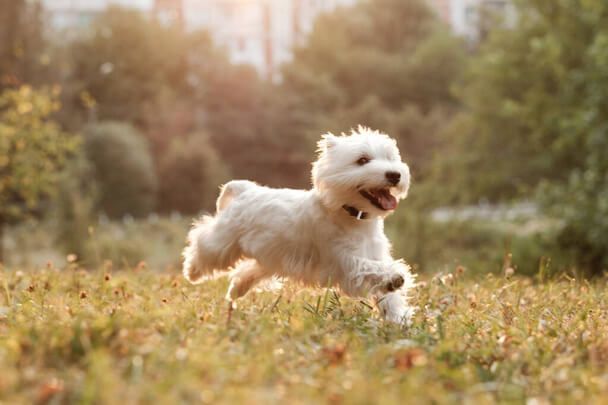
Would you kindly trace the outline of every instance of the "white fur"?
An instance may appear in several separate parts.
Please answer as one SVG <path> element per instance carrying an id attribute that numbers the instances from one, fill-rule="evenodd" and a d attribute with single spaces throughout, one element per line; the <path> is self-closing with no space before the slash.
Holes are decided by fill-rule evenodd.
<path id="1" fill-rule="evenodd" d="M 223 186 L 217 202 L 216 216 L 204 216 L 194 224 L 188 236 L 188 244 L 184 251 L 184 276 L 193 283 L 202 282 L 216 272 L 234 269 L 229 273 L 232 281 L 226 298 L 232 300 L 242 296 L 259 281 L 273 276 L 286 277 L 310 286 L 326 286 L 328 281 L 350 296 L 374 295 L 381 311 L 389 321 L 409 323 L 414 310 L 407 302 L 407 292 L 415 284 L 408 265 L 391 257 L 391 246 L 383 230 L 383 220 L 390 212 L 378 208 L 361 195 L 358 191 L 391 186 L 384 174 L 389 171 L 401 173 L 401 180 L 389 190 L 398 200 L 406 197 L 410 181 L 409 167 L 401 160 L 395 141 L 384 134 L 361 127 L 349 136 L 324 135 L 318 144 L 318 160 L 313 164 L 312 177 L 314 187 L 310 190 L 274 189 L 243 180 L 232 181 Z M 359 220 L 344 209 L 345 204 L 367 213 L 367 218 Z M 356 163 L 363 155 L 371 160 L 363 166 Z M 403 286 L 393 292 L 393 282 L 399 283 L 403 280 Z"/>

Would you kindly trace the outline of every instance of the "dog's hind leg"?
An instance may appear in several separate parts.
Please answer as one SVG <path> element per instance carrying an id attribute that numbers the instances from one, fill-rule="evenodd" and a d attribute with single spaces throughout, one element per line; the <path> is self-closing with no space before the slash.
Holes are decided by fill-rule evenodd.
<path id="1" fill-rule="evenodd" d="M 244 295 L 256 284 L 262 280 L 271 276 L 273 274 L 264 269 L 255 259 L 248 259 L 250 260 L 245 260 L 239 263 L 235 269 L 230 273 L 231 283 L 226 298 L 231 301 L 236 299 Z"/>
<path id="2" fill-rule="evenodd" d="M 242 256 L 242 252 L 238 240 L 235 236 L 236 232 L 231 227 L 217 226 L 218 217 L 204 216 L 195 223 L 189 233 L 187 239 L 187 245 L 183 253 L 184 258 L 183 273 L 186 278 L 192 283 L 196 283 L 204 281 L 204 276 L 213 274 L 214 271 L 228 270 L 228 268 L 234 265 Z"/>

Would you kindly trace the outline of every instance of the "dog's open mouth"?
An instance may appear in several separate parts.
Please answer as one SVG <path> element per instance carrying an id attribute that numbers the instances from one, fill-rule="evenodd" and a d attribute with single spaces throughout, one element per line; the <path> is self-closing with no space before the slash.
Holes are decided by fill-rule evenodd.
<path id="1" fill-rule="evenodd" d="M 397 200 L 391 193 L 389 188 L 378 188 L 380 189 L 364 190 L 359 191 L 361 195 L 370 201 L 373 205 L 382 210 L 394 210 L 397 206 Z"/>

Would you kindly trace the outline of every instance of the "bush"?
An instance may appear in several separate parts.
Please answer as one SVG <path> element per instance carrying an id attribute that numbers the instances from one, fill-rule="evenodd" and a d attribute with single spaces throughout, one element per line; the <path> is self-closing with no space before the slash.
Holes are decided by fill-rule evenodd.
<path id="1" fill-rule="evenodd" d="M 159 176 L 161 180 L 159 198 L 159 209 L 164 212 L 177 211 L 187 214 L 193 214 L 198 212 L 202 209 L 213 210 L 218 193 L 218 187 L 228 179 L 228 171 L 219 158 L 215 150 L 210 144 L 206 135 L 196 133 L 185 139 L 177 138 L 173 140 L 159 166 Z"/>
<path id="2" fill-rule="evenodd" d="M 3 230 L 5 226 L 42 213 L 50 197 L 54 196 L 62 171 L 72 155 L 78 151 L 80 145 L 79 138 L 70 135 L 61 130 L 51 117 L 59 108 L 57 100 L 58 88 L 35 90 L 28 86 L 23 86 L 18 89 L 9 89 L 0 93 L 0 261 L 2 257 Z"/>
<path id="3" fill-rule="evenodd" d="M 154 209 L 158 185 L 155 168 L 145 139 L 134 128 L 129 125 L 116 122 L 104 122 L 88 126 L 85 130 L 85 152 L 94 167 L 95 178 L 99 186 L 99 193 L 98 208 L 111 217 L 119 217 L 128 214 L 138 217 L 147 215 Z"/>
<path id="4" fill-rule="evenodd" d="M 451 266 L 463 265 L 473 273 L 498 273 L 506 267 L 505 263 L 508 257 L 509 266 L 515 268 L 518 274 L 536 275 L 542 267 L 545 274 L 549 271 L 554 274 L 564 272 L 572 272 L 578 263 L 573 252 L 562 249 L 557 241 L 557 236 L 561 230 L 561 221 L 543 215 L 525 216 L 514 218 L 505 217 L 501 219 L 475 218 L 462 219 L 457 217 L 444 221 L 433 219 L 433 212 L 423 207 L 428 202 L 413 194 L 396 213 L 388 218 L 386 224 L 386 231 L 393 245 L 395 257 L 403 258 L 420 273 L 432 273 L 445 270 Z"/>
<path id="5" fill-rule="evenodd" d="M 90 233 L 86 241 L 86 252 L 85 263 L 94 263 L 99 266 L 103 263 L 112 262 L 117 268 L 134 267 L 143 260 L 149 265 L 151 269 L 162 270 L 168 267 L 179 267 L 181 263 L 181 252 L 183 248 L 189 220 L 178 218 L 158 218 L 153 215 L 148 218 L 131 221 L 110 221 L 106 223 L 98 223 Z"/>

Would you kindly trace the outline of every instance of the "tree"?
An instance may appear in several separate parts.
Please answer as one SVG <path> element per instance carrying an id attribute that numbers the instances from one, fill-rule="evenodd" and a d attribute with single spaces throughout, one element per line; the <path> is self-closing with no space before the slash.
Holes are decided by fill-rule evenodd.
<path id="1" fill-rule="evenodd" d="M 493 30 L 472 64 L 467 83 L 459 93 L 466 108 L 454 123 L 450 134 L 455 141 L 452 156 L 446 156 L 444 178 L 460 196 L 469 201 L 484 196 L 494 201 L 526 196 L 531 197 L 540 184 L 545 185 L 540 191 L 546 209 L 564 222 L 559 239 L 565 248 L 575 249 L 581 265 L 596 271 L 608 267 L 608 226 L 607 219 L 608 168 L 605 155 L 608 150 L 608 4 L 603 0 L 530 0 L 517 2 L 517 26 Z"/>
<path id="2" fill-rule="evenodd" d="M 9 89 L 0 94 L 0 257 L 2 253 L 2 231 L 7 224 L 18 221 L 41 210 L 43 201 L 54 194 L 54 187 L 59 179 L 60 172 L 71 154 L 76 152 L 79 144 L 79 139 L 60 130 L 50 117 L 53 112 L 58 110 L 59 106 L 57 101 L 58 89 L 36 91 L 27 85 L 14 90 Z"/>
<path id="3" fill-rule="evenodd" d="M 72 56 L 70 81 L 78 85 L 72 90 L 73 104 L 82 106 L 82 97 L 84 93 L 94 101 L 95 112 L 98 119 L 129 122 L 142 128 L 146 127 L 148 116 L 147 112 L 168 91 L 178 92 L 186 86 L 187 71 L 185 61 L 185 52 L 187 44 L 181 32 L 177 28 L 163 26 L 156 20 L 147 18 L 138 11 L 114 7 L 110 7 L 95 20 L 92 26 L 90 35 L 86 35 L 70 44 L 70 52 Z"/>
<path id="4" fill-rule="evenodd" d="M 359 2 L 352 8 L 342 8 L 319 17 L 306 44 L 295 50 L 293 61 L 282 69 L 283 82 L 278 88 L 281 116 L 286 117 L 275 132 L 284 135 L 285 143 L 294 138 L 306 140 L 308 144 L 308 160 L 312 156 L 313 146 L 319 135 L 327 131 L 347 133 L 359 124 L 381 129 L 397 139 L 404 158 L 411 166 L 415 190 L 407 203 L 414 214 L 406 217 L 403 212 L 389 221 L 388 226 L 405 226 L 416 235 L 417 246 L 426 246 L 428 235 L 424 230 L 428 221 L 428 211 L 441 201 L 431 187 L 420 187 L 421 183 L 426 182 L 432 170 L 434 157 L 442 154 L 442 132 L 459 105 L 451 89 L 461 78 L 466 65 L 467 52 L 464 41 L 451 35 L 437 20 L 425 1 L 413 0 L 375 0 Z M 427 252 L 417 248 L 407 260 L 423 265 Z M 308 165 L 301 164 L 301 172 L 308 173 Z"/>
<path id="5" fill-rule="evenodd" d="M 129 124 L 107 121 L 87 126 L 84 132 L 84 147 L 86 155 L 93 166 L 94 175 L 99 188 L 98 208 L 111 217 L 121 217 L 127 214 L 137 217 L 145 216 L 151 212 L 155 207 L 158 185 L 156 169 L 145 138 Z"/>
<path id="6" fill-rule="evenodd" d="M 166 162 L 165 154 L 175 139 L 188 144 L 190 134 L 201 132 L 208 134 L 210 145 L 231 168 L 234 176 L 251 178 L 265 184 L 301 186 L 308 182 L 309 155 L 304 152 L 308 146 L 306 142 L 301 142 L 291 131 L 277 132 L 278 123 L 285 119 L 281 114 L 281 101 L 274 97 L 272 84 L 263 82 L 252 67 L 243 65 L 231 65 L 226 53 L 215 46 L 207 32 L 185 32 L 165 26 L 134 11 L 112 7 L 95 19 L 90 36 L 84 36 L 69 46 L 72 59 L 72 73 L 69 79 L 70 97 L 65 102 L 81 113 L 62 117 L 67 121 L 76 121 L 69 126 L 75 126 L 91 117 L 102 120 L 116 120 L 130 123 L 147 137 L 158 169 Z M 172 199 L 164 199 L 163 209 L 182 209 L 165 205 Z"/>
<path id="7" fill-rule="evenodd" d="M 166 212 L 176 210 L 184 214 L 195 214 L 203 210 L 214 212 L 215 202 L 218 196 L 219 186 L 229 180 L 228 171 L 209 141 L 208 136 L 196 132 L 185 139 L 175 138 L 164 155 L 159 165 L 160 190 L 159 195 L 159 210 Z"/>
<path id="8" fill-rule="evenodd" d="M 466 49 L 462 41 L 452 36 L 438 22 L 426 3 L 418 0 L 375 0 L 320 16 L 305 46 L 295 49 L 294 61 L 283 68 L 282 101 L 293 119 L 290 126 L 313 142 L 324 131 L 346 132 L 360 124 L 378 127 L 396 137 L 407 156 L 415 157 L 412 166 L 417 181 L 428 171 L 432 153 L 436 148 L 441 130 L 437 116 L 443 114 L 445 121 L 457 104 L 450 89 L 459 79 L 465 67 Z M 426 127 L 432 131 L 415 131 Z M 430 124 L 422 123 L 428 119 Z"/>
<path id="9" fill-rule="evenodd" d="M 9 87 L 17 87 L 23 84 L 37 85 L 45 84 L 52 71 L 51 60 L 51 55 L 47 50 L 48 45 L 43 34 L 43 15 L 40 3 L 23 0 L 0 0 L 0 90 Z"/>

